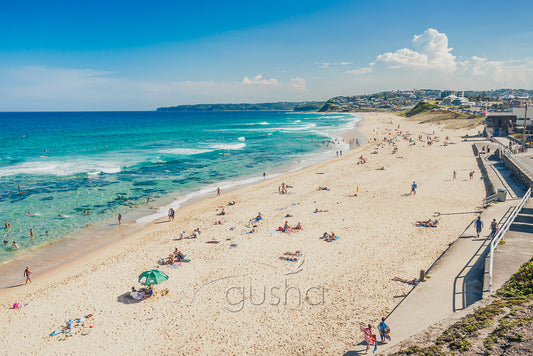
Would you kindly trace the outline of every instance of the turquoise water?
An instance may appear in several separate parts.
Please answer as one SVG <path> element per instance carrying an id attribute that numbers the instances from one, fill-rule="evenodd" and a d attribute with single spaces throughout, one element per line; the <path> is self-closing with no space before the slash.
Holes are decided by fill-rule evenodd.
<path id="1" fill-rule="evenodd" d="M 140 223 L 165 214 L 165 210 L 142 219 L 131 212 L 145 205 L 149 196 L 152 204 L 170 204 L 176 207 L 188 197 L 220 187 L 226 189 L 238 183 L 251 182 L 262 178 L 262 172 L 272 173 L 295 167 L 295 163 L 335 155 L 335 150 L 348 148 L 346 144 L 328 145 L 323 143 L 339 137 L 341 133 L 353 129 L 357 118 L 348 114 L 332 114 L 276 112 L 80 112 L 76 113 L 0 113 L 0 219 L 11 222 L 11 229 L 0 229 L 2 237 L 9 242 L 0 251 L 0 261 L 6 260 L 18 253 L 10 245 L 16 240 L 20 251 L 52 241 L 85 228 L 87 222 L 92 226 L 114 218 L 119 213 Z M 35 238 L 30 238 L 29 229 L 34 230 Z"/>

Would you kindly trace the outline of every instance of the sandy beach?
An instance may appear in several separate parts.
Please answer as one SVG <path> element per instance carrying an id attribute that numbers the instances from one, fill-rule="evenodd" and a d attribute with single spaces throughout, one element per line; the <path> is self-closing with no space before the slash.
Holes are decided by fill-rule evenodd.
<path id="1" fill-rule="evenodd" d="M 4 354 L 147 354 L 343 354 L 363 340 L 358 325 L 377 322 L 391 311 L 411 286 L 391 281 L 395 277 L 410 279 L 417 278 L 420 270 L 428 268 L 432 263 L 475 217 L 471 214 L 445 214 L 476 211 L 486 192 L 470 144 L 461 140 L 466 130 L 444 130 L 439 126 L 408 121 L 391 113 L 365 113 L 360 128 L 370 142 L 337 158 L 200 201 L 178 210 L 174 222 L 158 221 L 138 233 L 43 275 L 35 275 L 33 283 L 0 291 L 0 322 L 4 327 L 0 337 Z M 137 276 L 144 271 L 159 267 L 170 279 L 155 287 L 156 296 L 137 302 L 127 295 L 132 286 L 139 287 Z M 91 333 L 82 336 L 82 326 L 75 328 L 74 335 L 63 340 L 49 333 L 65 326 L 66 322 L 91 314 L 84 324 Z M 192 261 L 174 267 L 157 265 L 158 260 L 169 255 L 176 247 Z M 439 224 L 436 228 L 415 227 L 415 222 L 438 216 Z M 302 231 L 289 233 L 275 231 L 286 222 L 293 227 L 301 221 Z M 201 230 L 200 238 L 177 240 L 180 230 L 190 236 L 195 227 Z M 296 262 L 280 260 L 285 252 L 301 252 Z M 342 237 L 330 243 L 320 239 L 325 231 Z M 392 144 L 382 143 L 383 137 L 396 137 L 398 150 L 395 154 Z M 248 223 L 260 213 L 263 217 L 253 232 Z M 278 194 L 278 187 L 283 183 L 292 186 L 286 194 Z M 19 310 L 10 309 L 15 302 L 29 304 Z M 426 136 L 439 137 L 431 146 L 426 145 Z M 418 184 L 416 195 L 409 194 L 413 180 Z M 408 132 L 416 144 L 402 138 Z M 368 161 L 358 165 L 360 155 Z M 170 294 L 163 296 L 159 293 L 166 288 Z M 469 171 L 475 171 L 473 180 L 469 180 Z M 402 325 L 391 325 L 393 338 L 395 329 Z M 217 215 L 222 206 L 226 215 Z M 458 179 L 451 180 L 455 169 Z"/>

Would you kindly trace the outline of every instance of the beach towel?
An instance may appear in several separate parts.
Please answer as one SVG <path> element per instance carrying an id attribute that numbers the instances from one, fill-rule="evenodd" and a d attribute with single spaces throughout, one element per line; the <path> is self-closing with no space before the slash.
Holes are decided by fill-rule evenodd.
<path id="1" fill-rule="evenodd" d="M 390 333 L 390 327 L 383 322 L 382 322 L 378 325 L 378 329 L 380 334 L 381 340 L 382 340 L 386 339 L 390 341 L 391 340 Z"/>
<path id="2" fill-rule="evenodd" d="M 376 344 L 376 348 L 377 346 L 376 340 L 375 338 L 371 331 L 371 329 L 367 328 L 363 328 L 362 326 L 360 327 L 362 334 L 363 332 L 365 342 L 367 342 L 367 344 L 372 345 Z"/>
<path id="3" fill-rule="evenodd" d="M 340 236 L 336 236 L 334 240 L 332 241 L 325 241 L 328 242 L 332 242 L 337 240 L 341 238 Z"/>

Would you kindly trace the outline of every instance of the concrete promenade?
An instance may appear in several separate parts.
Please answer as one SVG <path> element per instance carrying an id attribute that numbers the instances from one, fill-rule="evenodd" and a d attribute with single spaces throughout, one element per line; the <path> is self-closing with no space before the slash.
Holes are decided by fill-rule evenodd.
<path id="1" fill-rule="evenodd" d="M 482 298 L 482 280 L 486 250 L 490 240 L 488 236 L 490 222 L 494 218 L 499 222 L 518 201 L 508 201 L 488 208 L 481 215 L 485 227 L 482 236 L 478 239 L 476 235 L 475 228 L 472 223 L 464 233 L 441 257 L 427 273 L 430 278 L 416 286 L 408 296 L 399 305 L 387 319 L 387 323 L 391 328 L 392 342 L 378 349 L 381 353 L 388 348 L 426 329 L 431 325 L 472 304 Z"/>
<path id="2" fill-rule="evenodd" d="M 470 224 L 458 238 L 441 256 L 426 273 L 428 277 L 425 282 L 419 283 L 400 303 L 389 316 L 386 321 L 391 328 L 392 341 L 383 345 L 378 345 L 378 354 L 386 354 L 388 349 L 442 320 L 482 299 L 485 293 L 489 293 L 483 282 L 486 272 L 486 259 L 490 242 L 490 222 L 495 218 L 501 225 L 520 200 L 525 192 L 524 186 L 515 181 L 499 160 L 492 155 L 497 145 L 488 141 L 476 141 L 476 147 L 491 145 L 491 153 L 481 153 L 480 157 L 488 175 L 485 179 L 489 180 L 495 190 L 504 189 L 508 192 L 507 201 L 491 205 L 480 214 L 484 224 L 484 230 L 479 239 L 476 235 L 474 224 Z M 505 236 L 505 242 L 495 253 L 492 291 L 497 290 L 526 262 L 533 256 L 533 199 L 530 199 Z M 365 353 L 366 345 L 360 343 L 345 355 L 360 355 Z"/>

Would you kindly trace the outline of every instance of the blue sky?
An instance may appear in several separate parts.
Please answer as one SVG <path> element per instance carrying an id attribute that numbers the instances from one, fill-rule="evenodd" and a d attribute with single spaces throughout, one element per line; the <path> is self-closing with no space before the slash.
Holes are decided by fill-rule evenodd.
<path id="1" fill-rule="evenodd" d="M 505 87 L 530 88 L 533 81 L 533 27 L 529 25 L 533 4 L 528 1 L 449 1 L 445 2 L 409 1 L 314 1 L 200 1 L 96 1 L 86 2 L 49 1 L 3 2 L 0 14 L 0 111 L 67 110 L 151 110 L 159 106 L 201 103 L 324 100 L 337 95 L 351 95 L 393 89 L 430 88 L 485 89 Z"/>

